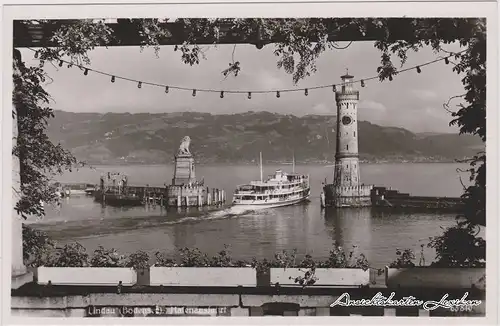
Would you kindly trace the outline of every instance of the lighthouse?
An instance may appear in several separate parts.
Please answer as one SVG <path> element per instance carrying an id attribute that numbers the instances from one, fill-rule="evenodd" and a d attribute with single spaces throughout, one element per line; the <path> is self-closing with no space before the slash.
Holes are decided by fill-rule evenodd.
<path id="1" fill-rule="evenodd" d="M 371 206 L 371 191 L 374 186 L 365 186 L 361 182 L 358 147 L 358 126 L 357 107 L 359 99 L 359 91 L 354 88 L 354 77 L 347 72 L 345 75 L 341 76 L 342 83 L 340 89 L 336 89 L 335 96 L 337 108 L 336 143 L 335 166 L 333 176 L 333 183 L 324 186 L 324 194 L 322 194 L 322 205 L 326 206 L 341 207 L 358 207 Z"/>
<path id="2" fill-rule="evenodd" d="M 359 91 L 354 89 L 353 84 L 353 77 L 347 73 L 341 77 L 342 82 L 341 89 L 335 93 L 337 108 L 337 123 L 336 148 L 334 178 L 334 184 L 339 187 L 354 187 L 359 185 L 360 177 L 358 149 L 357 106 L 359 99 Z"/>

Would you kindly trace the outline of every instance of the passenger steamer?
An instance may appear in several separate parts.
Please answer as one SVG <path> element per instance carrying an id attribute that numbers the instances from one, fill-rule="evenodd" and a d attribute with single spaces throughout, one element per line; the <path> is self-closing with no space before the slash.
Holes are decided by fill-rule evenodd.
<path id="1" fill-rule="evenodd" d="M 238 186 L 233 197 L 233 205 L 260 208 L 271 208 L 292 205 L 307 200 L 310 195 L 309 175 L 295 173 L 295 159 L 293 163 L 293 173 L 288 173 L 278 170 L 265 181 L 262 177 L 262 156 L 260 153 L 260 173 L 261 177 L 260 181 L 252 181 L 248 184 Z"/>

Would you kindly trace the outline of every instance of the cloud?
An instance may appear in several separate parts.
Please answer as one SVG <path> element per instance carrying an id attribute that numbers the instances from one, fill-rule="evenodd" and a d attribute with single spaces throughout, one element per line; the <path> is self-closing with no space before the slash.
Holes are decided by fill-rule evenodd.
<path id="1" fill-rule="evenodd" d="M 384 104 L 374 101 L 366 100 L 362 100 L 358 105 L 358 119 L 362 121 L 368 121 L 374 123 L 383 125 L 390 121 L 392 116 L 387 114 L 388 110 Z"/>
<path id="2" fill-rule="evenodd" d="M 373 111 L 371 112 L 376 111 L 379 113 L 386 112 L 387 110 L 386 106 L 381 103 L 373 101 L 367 100 L 363 100 L 358 104 L 358 108 Z"/>
<path id="3" fill-rule="evenodd" d="M 441 107 L 425 107 L 422 111 L 424 112 L 422 112 L 426 117 L 431 118 L 435 118 L 440 119 L 446 121 L 450 121 L 451 119 L 451 114 L 445 110 Z"/>
<path id="4" fill-rule="evenodd" d="M 332 110 L 331 106 L 328 106 L 324 103 L 319 103 L 312 108 L 312 112 L 316 114 L 332 114 Z"/>
<path id="5" fill-rule="evenodd" d="M 257 77 L 261 86 L 262 89 L 276 89 L 283 88 L 286 84 L 286 82 L 281 78 L 277 76 L 271 72 L 267 70 L 260 70 Z"/>
<path id="6" fill-rule="evenodd" d="M 435 99 L 438 97 L 436 93 L 434 91 L 421 89 L 414 89 L 412 90 L 411 91 L 412 95 L 421 100 L 428 101 L 430 101 Z"/>

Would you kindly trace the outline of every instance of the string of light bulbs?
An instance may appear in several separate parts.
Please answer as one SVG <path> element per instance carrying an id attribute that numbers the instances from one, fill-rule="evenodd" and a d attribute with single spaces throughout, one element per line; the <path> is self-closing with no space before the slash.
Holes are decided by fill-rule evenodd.
<path id="1" fill-rule="evenodd" d="M 224 98 L 224 94 L 248 94 L 248 99 L 252 99 L 252 94 L 258 94 L 275 93 L 277 98 L 280 98 L 281 93 L 298 92 L 304 92 L 305 97 L 309 95 L 309 91 L 319 89 L 331 88 L 334 93 L 338 89 L 335 87 L 343 85 L 341 83 L 315 86 L 304 88 L 293 88 L 273 90 L 226 90 L 218 89 L 192 88 L 162 84 L 138 80 L 109 73 L 73 63 L 62 59 L 57 59 L 59 67 L 61 67 L 66 63 L 69 67 L 74 66 L 79 68 L 84 71 L 84 75 L 87 76 L 90 72 L 110 77 L 113 84 L 118 79 L 135 83 L 140 90 L 143 85 L 147 85 L 162 88 L 167 95 L 171 89 L 191 92 L 194 98 L 198 92 L 215 93 L 220 93 L 220 98 Z M 446 64 L 449 64 L 449 59 L 466 51 L 467 50 L 462 50 L 462 51 L 451 54 L 445 57 L 441 57 L 437 59 L 404 69 L 396 70 L 394 74 L 397 74 L 409 71 L 414 69 L 420 74 L 422 70 L 421 68 L 444 60 Z M 367 81 L 379 79 L 379 75 L 351 81 L 350 83 L 355 84 L 359 83 L 361 87 L 365 87 Z M 38 59 L 38 51 L 29 47 L 28 49 L 35 52 L 35 59 Z M 393 79 L 392 74 L 388 78 L 391 82 Z M 43 65 L 43 60 L 39 59 L 42 65 Z"/>

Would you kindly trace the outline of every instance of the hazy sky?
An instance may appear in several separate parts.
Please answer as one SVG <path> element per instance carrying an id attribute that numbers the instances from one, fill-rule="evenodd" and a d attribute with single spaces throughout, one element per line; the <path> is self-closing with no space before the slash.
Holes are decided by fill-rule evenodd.
<path id="1" fill-rule="evenodd" d="M 309 97 L 302 92 L 281 94 L 279 99 L 273 94 L 253 94 L 249 101 L 246 94 L 226 94 L 222 100 L 217 93 L 199 93 L 193 98 L 190 91 L 170 90 L 169 94 L 164 94 L 164 89 L 145 85 L 139 90 L 137 84 L 121 80 L 111 83 L 109 77 L 90 73 L 86 77 L 79 68 L 56 67 L 46 64 L 46 70 L 53 80 L 46 88 L 54 99 L 53 108 L 72 112 L 163 112 L 192 111 L 218 113 L 235 113 L 261 110 L 301 116 L 308 114 L 335 114 L 336 108 L 332 89 L 309 90 Z M 225 79 L 221 73 L 232 60 L 233 45 L 206 46 L 206 60 L 202 60 L 199 65 L 190 66 L 181 62 L 181 51 L 174 52 L 171 46 L 161 47 L 158 59 L 151 48 L 141 52 L 139 47 L 124 47 L 100 48 L 91 52 L 92 68 L 120 76 L 163 84 L 182 87 L 242 90 L 271 90 L 283 88 L 293 88 L 292 76 L 276 66 L 277 58 L 273 53 L 274 46 L 270 44 L 259 50 L 251 45 L 236 45 L 235 60 L 240 61 L 242 70 L 237 77 L 230 76 Z M 382 125 L 403 127 L 415 132 L 457 132 L 457 128 L 448 126 L 451 116 L 442 107 L 449 97 L 464 93 L 461 77 L 451 70 L 452 65 L 446 65 L 443 61 L 422 68 L 421 75 L 413 70 L 396 76 L 392 82 L 373 80 L 366 83 L 366 87 L 360 89 L 359 119 Z M 317 72 L 299 83 L 296 87 L 304 88 L 340 82 L 340 77 L 347 69 L 356 79 L 374 76 L 380 61 L 380 53 L 371 42 L 355 42 L 346 49 L 325 52 L 317 62 Z M 414 66 L 438 58 L 429 47 L 416 53 L 411 53 L 405 67 Z M 29 64 L 36 64 L 31 51 L 23 50 L 23 58 Z M 456 46 L 447 48 L 456 51 Z"/>

